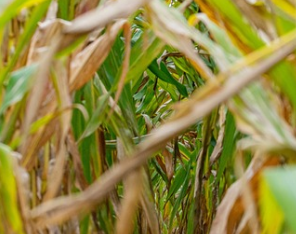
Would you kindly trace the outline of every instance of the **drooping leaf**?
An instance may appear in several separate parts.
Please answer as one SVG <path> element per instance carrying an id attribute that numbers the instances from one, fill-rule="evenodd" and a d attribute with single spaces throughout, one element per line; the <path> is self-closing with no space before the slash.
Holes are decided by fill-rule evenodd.
<path id="1" fill-rule="evenodd" d="M 174 85 L 183 96 L 186 97 L 188 96 L 187 92 L 186 87 L 181 84 L 173 78 L 167 69 L 163 62 L 162 61 L 159 68 L 156 60 L 155 60 L 149 65 L 149 69 L 158 77 L 164 81 Z"/>

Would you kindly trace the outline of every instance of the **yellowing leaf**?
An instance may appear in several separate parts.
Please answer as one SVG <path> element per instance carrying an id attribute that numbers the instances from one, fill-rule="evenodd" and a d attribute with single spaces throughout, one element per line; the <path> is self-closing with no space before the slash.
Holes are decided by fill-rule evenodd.
<path id="1" fill-rule="evenodd" d="M 284 219 L 284 216 L 282 211 L 276 201 L 265 179 L 261 177 L 260 190 L 260 198 L 259 202 L 262 222 L 262 234 L 269 234 L 273 233 L 275 234 L 280 233 L 281 227 L 283 223 Z"/>
<path id="2" fill-rule="evenodd" d="M 26 0 L 28 1 L 23 1 L 23 2 L 19 7 L 19 9 L 26 8 L 28 8 L 39 4 L 45 1 L 48 1 L 46 0 Z"/>
<path id="3" fill-rule="evenodd" d="M 12 158 L 11 151 L 9 147 L 5 145 L 0 143 L 0 205 L 0 217 L 1 221 L 0 226 L 0 230 L 3 229 L 5 230 L 5 233 L 23 234 L 23 226 L 21 218 L 19 211 L 17 199 L 17 190 L 16 183 L 13 171 Z"/>
<path id="4" fill-rule="evenodd" d="M 290 1 L 282 0 L 272 0 L 273 3 L 279 8 L 291 17 L 295 19 L 296 19 L 296 8 L 292 6 L 289 2 Z"/>

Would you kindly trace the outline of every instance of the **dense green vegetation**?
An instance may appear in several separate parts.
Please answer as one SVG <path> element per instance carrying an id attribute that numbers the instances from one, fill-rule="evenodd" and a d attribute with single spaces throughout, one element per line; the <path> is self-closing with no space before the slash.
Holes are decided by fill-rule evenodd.
<path id="1" fill-rule="evenodd" d="M 293 165 L 296 149 L 296 94 L 296 4 L 294 0 L 194 0 L 38 0 L 0 0 L 0 233 L 107 233 L 212 233 L 296 233 L 296 169 Z"/>

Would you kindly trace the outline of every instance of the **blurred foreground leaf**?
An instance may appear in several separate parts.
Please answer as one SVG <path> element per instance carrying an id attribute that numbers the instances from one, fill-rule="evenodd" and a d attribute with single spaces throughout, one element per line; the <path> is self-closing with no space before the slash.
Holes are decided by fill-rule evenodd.
<path id="1" fill-rule="evenodd" d="M 23 226 L 21 216 L 19 212 L 18 202 L 17 197 L 17 188 L 16 181 L 14 176 L 13 159 L 12 152 L 9 147 L 5 145 L 0 143 L 0 218 L 1 216 L 0 229 L 1 233 L 10 233 L 23 234 Z"/>
<path id="2" fill-rule="evenodd" d="M 296 232 L 295 214 L 296 206 L 296 188 L 294 185 L 296 181 L 296 168 L 291 166 L 289 167 L 269 169 L 263 173 L 263 180 L 266 185 L 262 188 L 269 189 L 270 193 L 268 195 L 275 198 L 270 201 L 272 202 L 276 202 L 276 204 L 271 203 L 270 205 L 274 207 L 279 207 L 280 209 L 279 213 L 276 213 L 278 218 L 274 220 L 275 216 L 271 221 L 273 221 L 268 225 L 274 225 L 281 222 L 281 212 L 284 216 L 284 219 L 293 233 Z"/>

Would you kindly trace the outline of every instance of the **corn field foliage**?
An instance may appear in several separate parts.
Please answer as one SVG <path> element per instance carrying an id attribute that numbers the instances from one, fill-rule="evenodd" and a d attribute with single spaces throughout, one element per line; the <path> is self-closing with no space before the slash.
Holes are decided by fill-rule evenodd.
<path id="1" fill-rule="evenodd" d="M 296 233 L 296 109 L 296 0 L 290 0 L 62 0 L 0 0 L 0 234 L 112 233 L 123 234 L 135 233 L 144 234 L 172 233 L 185 234 Z"/>

